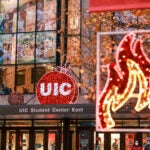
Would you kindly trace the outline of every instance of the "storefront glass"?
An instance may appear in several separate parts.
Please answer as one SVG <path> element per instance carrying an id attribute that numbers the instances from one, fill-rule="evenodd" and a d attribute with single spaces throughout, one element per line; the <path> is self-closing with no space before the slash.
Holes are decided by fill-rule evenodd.
<path id="1" fill-rule="evenodd" d="M 118 133 L 111 133 L 111 150 L 120 150 L 120 134 Z"/>
<path id="2" fill-rule="evenodd" d="M 98 136 L 96 138 L 96 150 L 104 150 L 104 141 L 105 143 L 104 137 L 104 133 L 98 133 Z"/>
<path id="3" fill-rule="evenodd" d="M 14 130 L 8 130 L 6 134 L 6 150 L 16 150 L 16 131 Z"/>
<path id="4" fill-rule="evenodd" d="M 44 130 L 36 130 L 35 133 L 35 150 L 44 150 Z"/>
<path id="5" fill-rule="evenodd" d="M 131 150 L 132 147 L 134 143 L 135 138 L 135 134 L 133 133 L 126 133 L 125 136 L 125 150 Z"/>
<path id="6" fill-rule="evenodd" d="M 17 14 L 17 0 L 4 0 L 0 1 L 1 6 L 0 4 L 0 33 L 9 33 L 16 32 L 16 28 Z"/>

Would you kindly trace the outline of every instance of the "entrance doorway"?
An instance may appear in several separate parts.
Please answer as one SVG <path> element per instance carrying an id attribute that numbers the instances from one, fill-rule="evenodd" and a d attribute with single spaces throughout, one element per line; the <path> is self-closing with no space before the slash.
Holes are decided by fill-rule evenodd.
<path id="1" fill-rule="evenodd" d="M 78 144 L 77 149 L 80 150 L 93 150 L 94 148 L 94 129 L 92 128 L 78 128 L 77 131 L 77 137 L 78 141 L 77 139 L 77 146 Z"/>
<path id="2" fill-rule="evenodd" d="M 59 129 L 22 129 L 24 130 L 16 129 L 9 129 L 11 130 L 6 130 L 6 146 L 4 150 L 31 150 L 29 149 L 36 150 L 60 150 L 60 137 L 62 137 L 58 134 L 60 134 Z"/>

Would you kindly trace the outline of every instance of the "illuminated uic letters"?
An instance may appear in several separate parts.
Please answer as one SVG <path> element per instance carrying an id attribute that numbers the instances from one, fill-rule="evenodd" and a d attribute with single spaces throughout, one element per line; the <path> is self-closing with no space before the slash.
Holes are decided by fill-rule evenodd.
<path id="1" fill-rule="evenodd" d="M 71 92 L 71 84 L 64 82 L 66 83 L 63 83 L 59 85 L 60 84 L 56 83 L 51 84 L 53 83 L 48 83 L 47 86 L 47 89 L 46 87 L 45 83 L 41 83 L 40 86 L 40 94 L 43 96 L 48 96 L 52 94 L 55 96 L 58 96 L 59 94 L 59 93 L 64 96 L 66 96 L 70 94 Z M 47 90 L 46 92 L 46 88 Z M 53 94 L 52 92 L 53 90 Z"/>

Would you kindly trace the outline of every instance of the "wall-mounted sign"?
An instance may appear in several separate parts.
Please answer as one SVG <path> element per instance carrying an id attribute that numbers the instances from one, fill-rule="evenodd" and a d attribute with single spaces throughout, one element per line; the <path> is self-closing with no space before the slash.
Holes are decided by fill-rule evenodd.
<path id="1" fill-rule="evenodd" d="M 73 77 L 72 75 L 71 77 L 71 71 L 66 68 L 57 67 L 60 69 L 58 69 L 55 71 L 54 71 L 47 73 L 43 76 L 42 77 L 39 82 L 38 82 L 36 91 L 37 97 L 41 105 L 42 104 L 68 104 L 75 103 L 76 99 L 77 101 L 78 93 L 78 88 L 77 83 Z"/>
<path id="2" fill-rule="evenodd" d="M 116 63 L 109 63 L 107 66 L 108 71 L 106 83 L 102 91 L 101 92 L 97 91 L 96 116 L 96 127 L 97 131 L 109 131 L 112 129 L 111 128 L 115 127 L 115 122 L 112 116 L 113 113 L 117 114 L 117 111 L 121 109 L 127 103 L 132 99 L 136 99 L 133 109 L 135 112 L 139 112 L 146 108 L 150 106 L 150 61 L 146 55 L 145 51 L 144 50 L 141 38 L 137 38 L 137 35 L 134 33 L 128 33 L 122 40 L 119 45 L 117 49 L 116 58 Z M 97 84 L 97 90 L 99 86 L 99 85 L 98 81 Z"/>

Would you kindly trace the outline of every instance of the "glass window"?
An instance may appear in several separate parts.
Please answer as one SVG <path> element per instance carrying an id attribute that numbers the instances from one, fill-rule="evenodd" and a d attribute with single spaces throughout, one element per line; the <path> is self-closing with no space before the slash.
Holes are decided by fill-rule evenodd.
<path id="1" fill-rule="evenodd" d="M 148 120 L 140 120 L 140 127 L 149 127 L 150 125 L 150 121 Z"/>
<path id="2" fill-rule="evenodd" d="M 36 84 L 45 73 L 46 73 L 54 70 L 54 64 L 51 64 L 48 63 L 44 64 L 37 64 L 35 68 L 32 68 L 32 83 L 36 82 Z"/>
<path id="3" fill-rule="evenodd" d="M 37 33 L 36 38 L 36 61 L 37 63 L 48 62 L 55 62 L 56 58 L 56 32 L 39 32 L 41 33 Z"/>
<path id="4" fill-rule="evenodd" d="M 18 86 L 26 84 L 25 83 L 25 70 L 19 70 L 21 71 L 17 71 L 16 80 L 16 85 Z"/>
<path id="5" fill-rule="evenodd" d="M 32 81 L 30 82 L 34 83 L 34 80 L 37 80 L 35 82 L 37 83 L 40 79 L 46 72 L 46 68 L 43 66 L 40 67 L 32 68 Z M 35 78 L 36 78 L 37 79 L 35 79 Z"/>
<path id="6" fill-rule="evenodd" d="M 45 121 L 41 120 L 34 120 L 34 126 L 46 126 L 44 127 L 49 126 L 61 126 L 61 120 L 43 120 Z"/>
<path id="7" fill-rule="evenodd" d="M 56 46 L 57 38 L 57 32 L 53 31 L 57 29 L 57 20 L 58 22 L 57 15 L 58 17 L 57 10 L 57 2 L 59 1 L 53 0 L 5 0 L 0 1 L 0 66 L 1 64 L 0 71 L 0 94 L 9 94 L 13 90 L 22 93 L 34 93 L 36 84 L 44 73 L 52 71 L 56 62 L 56 52 L 57 44 Z M 48 32 L 35 32 L 37 31 L 42 31 L 53 30 Z"/>
<path id="8" fill-rule="evenodd" d="M 0 1 L 1 6 L 0 4 L 0 33 L 9 33 L 16 32 L 16 28 L 17 14 L 16 12 L 17 8 L 17 0 L 4 0 Z"/>
<path id="9" fill-rule="evenodd" d="M 32 121 L 30 120 L 6 120 L 6 127 L 30 127 L 32 125 Z"/>
<path id="10" fill-rule="evenodd" d="M 0 67 L 0 94 L 9 94 L 13 89 L 14 91 L 14 84 L 12 83 L 15 83 L 15 70 L 14 66 L 3 66 L 5 67 Z"/>
<path id="11" fill-rule="evenodd" d="M 103 150 L 104 150 L 104 133 L 98 133 L 96 139 L 96 150 L 100 150 L 98 149 Z"/>
<path id="12" fill-rule="evenodd" d="M 138 126 L 138 120 L 123 120 L 123 126 L 129 126 L 127 127 L 132 126 Z"/>
<path id="13" fill-rule="evenodd" d="M 34 63 L 34 58 L 35 42 L 35 34 L 33 33 L 21 33 L 23 34 L 18 34 L 17 39 L 17 62 L 18 64 L 23 63 Z"/>
<path id="14" fill-rule="evenodd" d="M 81 130 L 79 134 L 79 138 L 80 144 L 79 142 L 80 146 L 80 149 L 87 149 L 91 146 L 89 145 L 90 143 L 90 131 L 88 130 Z"/>
<path id="15" fill-rule="evenodd" d="M 37 5 L 37 29 L 38 31 L 47 30 L 56 30 L 56 19 L 57 21 L 56 16 L 56 0 L 38 0 Z"/>
<path id="16" fill-rule="evenodd" d="M 19 0 L 19 5 L 18 20 L 18 32 L 26 32 L 35 31 L 35 27 L 36 15 L 36 9 L 35 0 L 29 0 L 23 1 L 25 0 Z"/>
<path id="17" fill-rule="evenodd" d="M 95 126 L 95 122 L 91 120 L 78 120 L 78 124 L 76 125 L 81 126 Z"/>
<path id="18" fill-rule="evenodd" d="M 22 93 L 26 94 L 29 93 L 33 93 L 34 91 L 34 84 L 32 82 L 32 70 L 34 65 L 18 65 L 17 67 L 16 86 L 16 91 Z"/>
<path id="19" fill-rule="evenodd" d="M 44 150 L 44 145 L 43 147 L 44 143 L 44 130 L 36 130 L 35 133 L 35 150 Z"/>
<path id="20" fill-rule="evenodd" d="M 122 127 L 122 122 L 124 121 L 120 120 L 115 120 L 115 126 L 118 127 Z"/>
<path id="21" fill-rule="evenodd" d="M 16 148 L 16 131 L 14 130 L 8 130 L 6 134 L 6 150 L 15 150 Z"/>
<path id="22" fill-rule="evenodd" d="M 16 35 L 14 34 L 8 34 L 4 35 L 0 34 L 0 64 L 13 64 L 15 63 L 16 49 L 16 43 L 15 45 L 16 41 Z"/>
<path id="23" fill-rule="evenodd" d="M 135 134 L 133 133 L 126 133 L 125 136 L 125 150 L 131 150 L 132 147 L 134 143 L 135 138 Z"/>
<path id="24" fill-rule="evenodd" d="M 56 132 L 54 131 L 49 131 L 48 134 L 48 149 L 53 150 L 57 149 L 56 148 Z"/>
<path id="25" fill-rule="evenodd" d="M 147 142 L 147 138 L 149 137 L 149 133 L 142 133 L 142 145 L 145 146 L 146 146 Z"/>
<path id="26" fill-rule="evenodd" d="M 20 145 L 22 148 L 22 150 L 28 150 L 29 148 L 29 131 L 27 130 L 21 130 L 21 132 L 20 130 L 21 134 L 19 138 L 20 142 L 18 142 L 22 144 Z"/>

